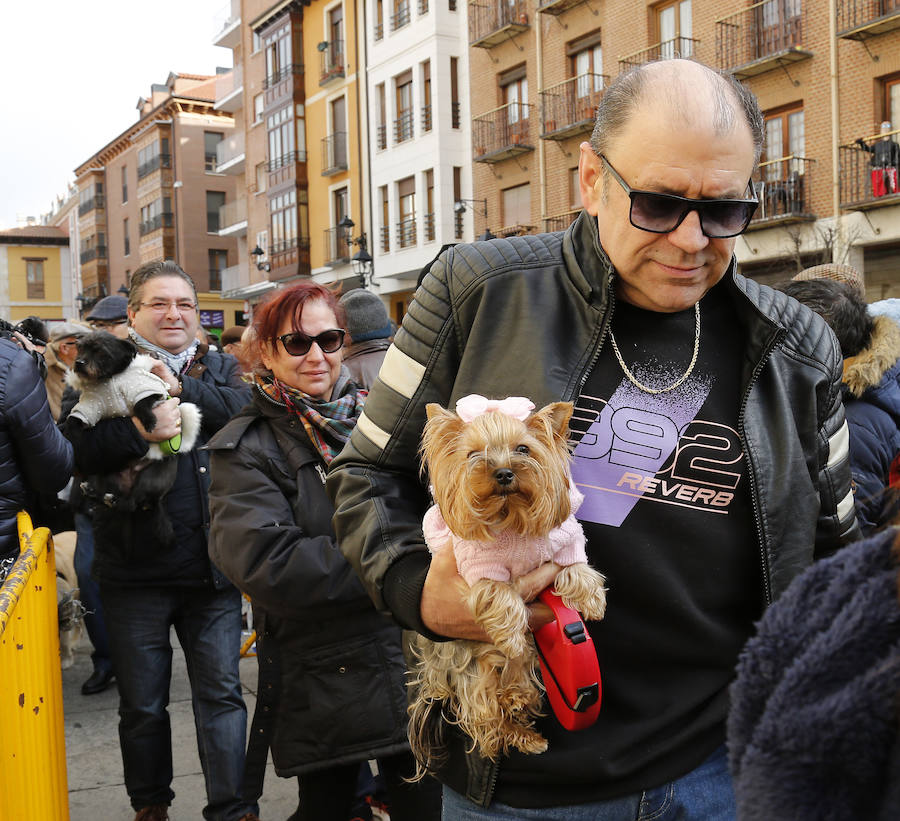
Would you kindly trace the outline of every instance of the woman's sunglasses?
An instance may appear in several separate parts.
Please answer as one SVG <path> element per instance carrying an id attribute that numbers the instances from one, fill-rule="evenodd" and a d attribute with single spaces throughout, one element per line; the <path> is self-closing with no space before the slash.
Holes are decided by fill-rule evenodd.
<path id="1" fill-rule="evenodd" d="M 672 232 L 680 225 L 691 211 L 697 211 L 702 232 L 707 238 L 726 238 L 739 235 L 747 228 L 758 205 L 758 199 L 694 199 L 673 195 L 632 189 L 603 155 L 599 154 L 601 160 L 628 195 L 631 203 L 629 217 L 631 224 L 638 229 L 659 234 Z"/>
<path id="2" fill-rule="evenodd" d="M 331 329 L 312 337 L 298 331 L 286 334 L 277 337 L 282 343 L 287 353 L 292 356 L 304 356 L 309 352 L 313 343 L 317 344 L 323 353 L 333 353 L 339 350 L 344 345 L 345 331 L 341 329 Z"/>

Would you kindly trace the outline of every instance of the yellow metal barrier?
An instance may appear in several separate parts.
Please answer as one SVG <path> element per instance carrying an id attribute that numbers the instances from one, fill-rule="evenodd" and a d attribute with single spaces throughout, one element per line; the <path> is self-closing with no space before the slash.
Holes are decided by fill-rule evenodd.
<path id="1" fill-rule="evenodd" d="M 56 573 L 52 539 L 47 528 L 33 530 L 30 518 L 25 512 L 17 514 L 21 553 L 10 574 L 0 589 L 0 821 L 69 821 L 69 811 L 57 614 Z"/>

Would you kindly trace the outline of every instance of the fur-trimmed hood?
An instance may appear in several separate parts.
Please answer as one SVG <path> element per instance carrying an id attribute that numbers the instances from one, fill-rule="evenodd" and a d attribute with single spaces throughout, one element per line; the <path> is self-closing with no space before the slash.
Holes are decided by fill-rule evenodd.
<path id="1" fill-rule="evenodd" d="M 874 326 L 870 346 L 856 356 L 845 358 L 843 369 L 843 382 L 850 394 L 857 398 L 861 397 L 866 391 L 879 386 L 887 374 L 900 360 L 900 325 L 887 316 L 876 316 L 874 320 Z"/>

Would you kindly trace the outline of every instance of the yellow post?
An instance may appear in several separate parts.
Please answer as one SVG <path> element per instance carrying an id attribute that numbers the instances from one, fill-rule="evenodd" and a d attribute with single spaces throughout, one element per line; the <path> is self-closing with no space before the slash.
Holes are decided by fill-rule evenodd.
<path id="1" fill-rule="evenodd" d="M 0 821 L 68 821 L 69 817 L 61 670 L 59 655 L 55 561 L 52 539 L 47 528 L 32 529 L 30 517 L 23 512 L 17 514 L 21 553 L 7 579 L 0 589 Z"/>

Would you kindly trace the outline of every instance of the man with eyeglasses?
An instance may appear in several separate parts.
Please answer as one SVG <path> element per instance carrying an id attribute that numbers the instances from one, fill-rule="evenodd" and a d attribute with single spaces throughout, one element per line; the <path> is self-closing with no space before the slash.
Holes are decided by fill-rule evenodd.
<path id="1" fill-rule="evenodd" d="M 129 335 L 139 349 L 158 360 L 153 370 L 166 382 L 170 398 L 155 406 L 156 426 L 149 433 L 136 418 L 107 418 L 90 428 L 70 416 L 64 430 L 74 446 L 76 466 L 86 479 L 82 486 L 93 507 L 95 546 L 93 574 L 99 585 L 114 670 L 120 692 L 119 729 L 126 787 L 138 821 L 165 821 L 174 795 L 170 723 L 167 708 L 171 671 L 170 629 L 174 627 L 187 662 L 207 799 L 203 817 L 220 821 L 252 821 L 259 809 L 241 799 L 247 721 L 238 668 L 241 626 L 241 595 L 210 562 L 207 549 L 209 456 L 201 446 L 249 400 L 249 388 L 242 380 L 237 359 L 211 350 L 195 338 L 199 322 L 196 290 L 192 279 L 173 261 L 147 263 L 133 273 L 128 300 Z M 93 477 L 124 471 L 146 456 L 150 442 L 168 441 L 180 433 L 179 401 L 194 403 L 202 413 L 202 429 L 196 447 L 168 458 L 178 459 L 176 479 L 162 501 L 175 534 L 171 544 L 158 544 L 153 538 L 152 510 L 136 509 L 127 498 L 111 499 L 95 490 Z"/>
<path id="2" fill-rule="evenodd" d="M 798 303 L 738 274 L 732 250 L 756 209 L 750 184 L 762 146 L 762 117 L 754 96 L 731 77 L 694 61 L 668 60 L 641 66 L 618 77 L 603 93 L 590 143 L 581 144 L 579 179 L 584 210 L 566 232 L 456 245 L 443 254 L 424 278 L 369 397 L 362 419 L 329 475 L 338 540 L 378 605 L 401 623 L 430 637 L 484 639 L 462 602 L 455 563 L 449 551 L 430 557 L 420 527 L 428 496 L 416 456 L 428 402 L 451 407 L 463 395 L 527 396 L 538 406 L 562 399 L 575 403 L 571 434 L 574 481 L 586 499 L 576 514 L 586 531 L 589 559 L 609 580 L 608 610 L 603 622 L 587 624 L 598 654 L 604 691 L 598 720 L 590 729 L 566 733 L 550 714 L 536 723 L 550 744 L 543 755 L 511 754 L 495 762 L 479 759 L 453 725 L 445 724 L 446 756 L 436 773 L 444 784 L 444 818 L 462 821 L 489 819 L 698 819 L 720 821 L 736 816 L 724 744 L 729 687 L 739 652 L 763 610 L 808 563 L 857 536 L 840 393 L 841 355 L 823 322 Z M 548 564 L 519 583 L 526 600 L 552 582 L 557 568 Z M 551 620 L 542 604 L 531 605 L 532 628 Z"/>

